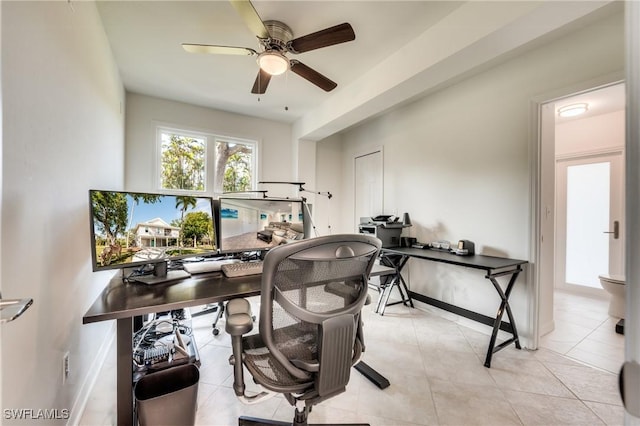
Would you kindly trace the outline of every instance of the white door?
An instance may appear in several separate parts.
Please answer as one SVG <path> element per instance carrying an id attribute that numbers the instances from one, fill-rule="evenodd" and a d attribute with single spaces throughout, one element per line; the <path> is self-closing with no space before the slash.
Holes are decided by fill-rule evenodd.
<path id="1" fill-rule="evenodd" d="M 624 181 L 623 156 L 621 152 L 610 154 L 558 160 L 556 164 L 556 192 L 557 196 L 556 237 L 556 287 L 565 288 L 579 286 L 602 289 L 597 276 L 604 273 L 624 275 Z"/>
<path id="2" fill-rule="evenodd" d="M 355 214 L 355 228 L 356 232 L 361 217 L 369 217 L 384 214 L 383 209 L 383 161 L 381 149 L 376 151 L 355 157 L 354 172 L 355 180 L 354 184 Z"/>

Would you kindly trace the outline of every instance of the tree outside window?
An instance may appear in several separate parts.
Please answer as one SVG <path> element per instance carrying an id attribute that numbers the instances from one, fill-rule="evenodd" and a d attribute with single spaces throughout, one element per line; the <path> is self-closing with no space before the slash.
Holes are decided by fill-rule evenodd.
<path id="1" fill-rule="evenodd" d="M 169 132 L 161 131 L 161 189 L 173 189 L 197 191 L 205 191 L 205 172 L 206 138 L 193 137 Z"/>
<path id="2" fill-rule="evenodd" d="M 256 182 L 256 146 L 255 142 L 219 137 L 212 135 L 199 135 L 195 132 L 158 127 L 158 133 L 160 148 L 160 189 L 192 191 L 205 191 L 206 182 L 213 183 L 213 193 L 252 191 Z M 207 144 L 211 148 L 215 147 L 215 156 L 207 155 Z M 213 175 L 213 179 L 206 177 Z M 211 160 L 208 164 L 206 158 Z"/>
<path id="3" fill-rule="evenodd" d="M 248 191 L 253 189 L 254 175 L 254 146 L 251 144 L 246 144 L 228 141 L 218 140 L 216 143 L 216 192 L 235 192 Z"/>

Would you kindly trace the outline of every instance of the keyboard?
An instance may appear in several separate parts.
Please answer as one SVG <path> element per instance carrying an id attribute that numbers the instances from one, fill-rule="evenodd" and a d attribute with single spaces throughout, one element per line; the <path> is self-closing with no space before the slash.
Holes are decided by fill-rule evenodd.
<path id="1" fill-rule="evenodd" d="M 222 265 L 221 269 L 225 276 L 230 277 L 238 277 L 261 274 L 262 273 L 263 261 L 258 261 L 256 262 L 249 262 L 233 263 Z"/>
<path id="2" fill-rule="evenodd" d="M 216 272 L 221 270 L 222 265 L 240 262 L 240 260 L 236 259 L 221 259 L 219 260 L 209 260 L 197 262 L 184 262 L 183 267 L 188 273 L 193 274 L 199 274 L 203 273 Z"/>

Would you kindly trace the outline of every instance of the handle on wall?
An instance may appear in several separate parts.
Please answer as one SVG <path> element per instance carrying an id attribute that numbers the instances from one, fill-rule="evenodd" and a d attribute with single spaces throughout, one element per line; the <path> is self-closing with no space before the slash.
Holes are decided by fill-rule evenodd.
<path id="1" fill-rule="evenodd" d="M 617 220 L 613 222 L 613 231 L 604 231 L 604 233 L 609 234 L 613 234 L 614 239 L 618 239 L 619 237 L 619 220 L 618 222 Z"/>

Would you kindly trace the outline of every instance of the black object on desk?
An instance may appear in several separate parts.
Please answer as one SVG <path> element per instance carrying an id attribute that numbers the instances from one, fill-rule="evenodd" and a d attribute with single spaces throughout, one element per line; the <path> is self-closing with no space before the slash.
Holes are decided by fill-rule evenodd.
<path id="1" fill-rule="evenodd" d="M 489 279 L 501 299 L 500 305 L 494 318 L 453 305 L 409 290 L 410 297 L 417 300 L 493 327 L 484 365 L 489 368 L 494 353 L 514 343 L 517 349 L 521 348 L 514 318 L 509 303 L 509 297 L 517 278 L 523 267 L 529 261 L 490 256 L 480 255 L 459 256 L 446 251 L 398 247 L 396 248 L 382 248 L 380 257 L 387 257 L 401 255 L 400 260 L 395 265 L 399 275 L 409 259 L 414 258 L 456 265 L 486 271 L 485 278 Z M 511 334 L 512 338 L 496 345 L 497 334 L 500 329 Z M 504 276 L 510 277 L 504 292 L 496 279 Z M 501 321 L 505 310 L 509 319 L 509 323 Z"/>

